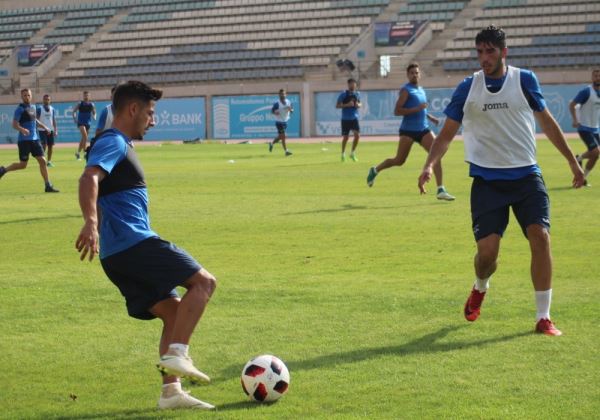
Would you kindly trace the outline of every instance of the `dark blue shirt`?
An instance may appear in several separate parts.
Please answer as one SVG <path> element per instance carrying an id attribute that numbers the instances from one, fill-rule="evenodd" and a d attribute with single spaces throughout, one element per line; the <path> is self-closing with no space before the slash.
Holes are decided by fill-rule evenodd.
<path id="1" fill-rule="evenodd" d="M 338 95 L 337 103 L 346 104 L 353 100 L 360 102 L 360 93 L 357 91 L 352 92 L 347 90 Z M 356 120 L 359 118 L 359 114 L 358 107 L 349 107 L 347 108 L 342 108 L 342 115 L 341 120 Z"/>
<path id="2" fill-rule="evenodd" d="M 82 101 L 77 106 L 77 125 L 90 125 L 95 107 L 92 102 L 88 102 Z"/>
<path id="3" fill-rule="evenodd" d="M 469 176 L 479 176 L 486 180 L 514 180 L 519 179 L 531 174 L 541 174 L 541 170 L 537 164 L 518 168 L 501 169 L 495 168 L 484 168 L 474 164 L 470 163 Z M 534 73 L 528 70 L 520 69 L 520 80 L 523 93 L 533 111 L 540 112 L 546 108 L 546 104 L 542 94 L 540 85 Z M 461 123 L 464 116 L 463 109 L 473 81 L 473 75 L 464 79 L 457 87 L 452 96 L 451 101 L 443 112 L 448 118 Z M 486 87 L 492 93 L 498 92 L 502 87 L 506 77 L 506 73 L 502 78 L 496 79 L 485 77 Z"/>
<path id="4" fill-rule="evenodd" d="M 32 104 L 28 104 L 21 103 L 17 108 L 14 113 L 13 119 L 18 122 L 20 126 L 28 130 L 30 134 L 24 135 L 19 131 L 18 137 L 18 141 L 30 141 L 39 140 L 36 119 L 37 113 L 37 109 L 36 105 Z"/>
<path id="5" fill-rule="evenodd" d="M 127 249 L 148 238 L 158 236 L 150 227 L 150 222 L 148 212 L 148 196 L 146 187 L 137 187 L 116 192 L 99 197 L 98 203 L 101 210 L 100 239 L 100 259 Z M 98 139 L 92 147 L 88 158 L 87 167 L 95 166 L 100 168 L 110 176 L 113 170 L 127 155 L 128 149 L 133 147 L 131 140 L 118 130 L 113 128 L 106 131 Z"/>

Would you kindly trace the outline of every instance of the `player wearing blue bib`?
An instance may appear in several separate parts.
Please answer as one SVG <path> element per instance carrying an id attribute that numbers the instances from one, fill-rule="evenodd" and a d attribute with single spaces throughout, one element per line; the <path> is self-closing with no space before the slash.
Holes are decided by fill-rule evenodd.
<path id="1" fill-rule="evenodd" d="M 182 391 L 179 377 L 186 377 L 195 381 L 210 382 L 208 376 L 198 370 L 188 356 L 188 347 L 191 336 L 216 286 L 216 279 L 185 251 L 162 239 L 150 228 L 147 189 L 143 171 L 134 149 L 132 139 L 142 139 L 146 131 L 154 125 L 155 104 L 162 96 L 162 92 L 137 81 L 130 81 L 119 86 L 115 92 L 113 102 L 114 115 L 113 128 L 105 131 L 89 147 L 87 164 L 79 183 L 79 201 L 84 219 L 84 225 L 76 241 L 76 248 L 81 254 L 81 260 L 88 256 L 90 261 L 99 252 L 102 267 L 109 278 L 119 289 L 125 299 L 129 316 L 144 320 L 160 318 L 164 325 L 159 345 L 160 359 L 157 366 L 163 374 L 163 386 L 158 408 L 188 408 L 211 409 L 215 407 L 203 402 Z M 178 285 L 188 290 L 180 300 L 175 289 Z"/>
<path id="2" fill-rule="evenodd" d="M 587 181 L 587 177 L 597 162 L 600 152 L 600 69 L 595 69 L 592 73 L 592 84 L 579 92 L 569 105 L 573 123 L 573 127 L 577 129 L 579 136 L 586 145 L 588 150 L 584 153 L 576 156 L 579 163 L 583 169 L 583 159 L 588 160 L 584 170 L 584 175 L 586 178 L 584 185 L 590 186 Z"/>
<path id="3" fill-rule="evenodd" d="M 476 277 L 475 283 L 464 307 L 464 316 L 469 321 L 474 321 L 480 316 L 481 304 L 488 289 L 490 276 L 496 271 L 501 238 L 508 223 L 510 207 L 529 242 L 531 253 L 531 271 L 537 310 L 535 331 L 553 336 L 562 335 L 550 319 L 550 307 L 552 292 L 552 262 L 549 232 L 550 225 L 549 200 L 536 157 L 535 118 L 551 142 L 567 160 L 573 176 L 573 186 L 579 189 L 584 183 L 583 173 L 569 147 L 559 126 L 546 107 L 537 79 L 532 72 L 505 65 L 507 51 L 504 31 L 491 25 L 477 34 L 475 41 L 478 59 L 482 70 L 467 78 L 457 87 L 445 112 L 447 118 L 431 149 L 418 182 L 421 193 L 425 193 L 424 184 L 430 180 L 434 165 L 442 158 L 462 123 L 465 153 L 465 160 L 470 164 L 470 175 L 473 179 L 471 194 L 472 227 L 477 246 L 474 262 Z"/>
<path id="4" fill-rule="evenodd" d="M 85 91 L 83 93 L 83 101 L 82 101 L 75 105 L 72 111 L 74 123 L 76 124 L 81 134 L 81 139 L 75 156 L 77 160 L 81 160 L 81 152 L 86 150 L 89 134 L 89 130 L 91 125 L 91 121 L 96 119 L 96 112 L 94 103 L 90 101 L 90 96 L 89 92 Z"/>
<path id="5" fill-rule="evenodd" d="M 279 100 L 273 104 L 271 111 L 275 116 L 276 123 L 275 123 L 278 135 L 272 142 L 269 142 L 269 152 L 272 152 L 274 143 L 281 141 L 284 150 L 285 156 L 289 156 L 293 153 L 287 148 L 286 141 L 286 134 L 287 124 L 294 110 L 290 101 L 287 97 L 286 89 L 280 89 L 279 94 Z"/>
<path id="6" fill-rule="evenodd" d="M 425 91 L 419 84 L 421 75 L 418 63 L 410 63 L 406 70 L 408 81 L 401 89 L 395 106 L 394 115 L 403 117 L 399 133 L 399 142 L 396 156 L 385 160 L 375 167 L 370 168 L 367 178 L 367 186 L 372 187 L 376 177 L 382 170 L 395 166 L 400 166 L 404 164 L 414 142 L 418 143 L 428 152 L 434 140 L 428 121 L 439 124 L 439 120 L 427 112 L 427 99 Z M 434 166 L 434 172 L 437 183 L 437 199 L 451 201 L 456 198 L 449 194 L 443 184 L 441 161 Z"/>
<path id="7" fill-rule="evenodd" d="M 342 142 L 342 152 L 341 159 L 343 163 L 346 158 L 345 153 L 350 131 L 352 131 L 354 135 L 350 158 L 357 163 L 358 159 L 355 152 L 359 142 L 360 137 L 359 114 L 359 109 L 362 105 L 360 99 L 360 93 L 357 89 L 357 82 L 352 78 L 347 80 L 348 89 L 339 95 L 335 107 L 342 110 L 341 122 Z"/>
<path id="8" fill-rule="evenodd" d="M 53 147 L 55 143 L 55 139 L 58 135 L 58 132 L 56 120 L 56 112 L 55 108 L 51 106 L 51 99 L 50 95 L 46 94 L 43 97 L 43 105 L 37 108 L 37 118 L 44 125 L 50 129 L 50 132 L 43 129 L 39 129 L 39 137 L 44 150 L 47 154 L 47 167 L 53 167 L 52 161 Z"/>
<path id="9" fill-rule="evenodd" d="M 51 193 L 60 192 L 54 188 L 49 180 L 47 166 L 47 162 L 44 156 L 44 151 L 39 139 L 38 130 L 38 126 L 44 130 L 48 131 L 51 129 L 37 119 L 37 109 L 35 105 L 31 103 L 32 99 L 32 93 L 30 89 L 23 89 L 21 92 L 22 103 L 18 106 L 14 113 L 12 127 L 19 132 L 18 137 L 19 162 L 16 162 L 6 167 L 0 165 L 0 179 L 8 172 L 25 169 L 27 166 L 30 153 L 38 162 L 41 175 L 45 183 L 45 192 Z"/>

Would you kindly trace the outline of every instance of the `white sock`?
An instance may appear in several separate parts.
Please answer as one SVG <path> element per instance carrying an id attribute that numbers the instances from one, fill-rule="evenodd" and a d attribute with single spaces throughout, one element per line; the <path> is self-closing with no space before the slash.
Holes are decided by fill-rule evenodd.
<path id="1" fill-rule="evenodd" d="M 168 397 L 178 393 L 182 392 L 181 383 L 179 382 L 172 382 L 174 383 L 163 384 L 162 387 L 162 394 L 164 397 Z"/>
<path id="2" fill-rule="evenodd" d="M 437 188 L 438 191 L 445 191 L 445 189 L 444 185 L 439 185 Z"/>
<path id="3" fill-rule="evenodd" d="M 169 345 L 169 350 L 175 352 L 177 355 L 182 356 L 187 356 L 188 354 L 189 345 L 178 343 L 173 343 Z"/>
<path id="4" fill-rule="evenodd" d="M 550 319 L 550 309 L 552 293 L 552 289 L 544 291 L 535 291 L 535 296 L 537 311 L 536 318 L 536 322 L 542 319 Z"/>
<path id="5" fill-rule="evenodd" d="M 476 279 L 474 284 L 474 288 L 480 292 L 485 292 L 488 290 L 489 286 L 489 277 L 485 279 L 479 279 L 476 275 Z"/>

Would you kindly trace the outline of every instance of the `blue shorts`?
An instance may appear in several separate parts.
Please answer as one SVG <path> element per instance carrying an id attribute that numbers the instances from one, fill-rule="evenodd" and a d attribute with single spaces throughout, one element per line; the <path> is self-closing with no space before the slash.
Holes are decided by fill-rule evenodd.
<path id="1" fill-rule="evenodd" d="M 588 149 L 588 150 L 592 150 L 598 147 L 600 147 L 600 137 L 599 133 L 595 133 L 588 131 L 578 130 L 578 133 L 580 137 L 586 145 Z"/>
<path id="2" fill-rule="evenodd" d="M 343 136 L 348 136 L 350 132 L 351 131 L 355 131 L 353 132 L 358 133 L 360 132 L 360 128 L 358 119 L 353 119 L 355 120 L 341 120 L 341 131 Z"/>
<path id="3" fill-rule="evenodd" d="M 399 134 L 401 136 L 405 136 L 410 138 L 415 142 L 420 144 L 421 140 L 425 136 L 432 131 L 428 129 L 426 129 L 422 131 L 413 131 L 400 129 Z"/>
<path id="4" fill-rule="evenodd" d="M 89 132 L 90 128 L 90 124 L 88 123 L 78 123 L 77 125 L 78 129 L 80 127 L 84 127 L 86 128 L 86 132 Z"/>
<path id="5" fill-rule="evenodd" d="M 277 132 L 280 134 L 285 134 L 287 127 L 287 123 L 285 122 L 277 122 L 275 123 L 277 130 Z"/>
<path id="6" fill-rule="evenodd" d="M 38 133 L 40 138 L 41 144 L 44 145 L 52 146 L 55 144 L 54 137 L 54 133 L 51 132 L 49 133 L 45 131 L 39 131 Z"/>
<path id="7" fill-rule="evenodd" d="M 474 177 L 471 190 L 471 209 L 473 233 L 476 241 L 494 233 L 502 236 L 508 224 L 509 218 L 509 208 L 512 207 L 515 216 L 520 225 L 524 235 L 527 236 L 526 228 L 533 224 L 538 224 L 544 227 L 549 231 L 550 227 L 550 205 L 543 178 L 535 173 L 520 179 L 508 181 L 504 180 L 492 181 L 487 181 L 480 177 Z"/>
<path id="8" fill-rule="evenodd" d="M 101 264 L 107 276 L 119 289 L 126 301 L 126 306 L 130 316 L 139 319 L 148 320 L 156 317 L 148 310 L 162 300 L 178 296 L 175 287 L 183 283 L 202 268 L 188 253 L 174 245 L 157 237 L 151 237 L 125 250 L 102 259 Z"/>
<path id="9" fill-rule="evenodd" d="M 44 151 L 40 141 L 38 140 L 26 140 L 22 141 L 18 141 L 18 145 L 19 157 L 20 161 L 25 162 L 29 160 L 29 156 L 30 154 L 34 157 L 44 156 Z"/>

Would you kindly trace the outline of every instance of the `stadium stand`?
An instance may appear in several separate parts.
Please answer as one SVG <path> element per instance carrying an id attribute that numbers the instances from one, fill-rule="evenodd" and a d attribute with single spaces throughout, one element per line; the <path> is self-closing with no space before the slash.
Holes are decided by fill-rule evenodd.
<path id="1" fill-rule="evenodd" d="M 596 65 L 600 64 L 600 2 L 591 0 L 586 1 L 542 0 L 488 0 L 472 21 L 467 24 L 437 55 L 438 60 L 442 61 L 444 70 L 449 71 L 461 71 L 478 69 L 478 65 L 473 47 L 474 36 L 480 28 L 492 23 L 506 28 L 509 32 L 510 63 L 516 66 L 532 68 L 559 68 Z"/>
<path id="2" fill-rule="evenodd" d="M 143 73 L 149 82 L 176 83 L 254 79 L 301 78 L 307 68 L 326 68 L 339 53 L 372 22 L 389 0 L 300 1 L 286 0 L 274 4 L 267 0 L 242 1 L 237 0 L 194 1 L 137 1 L 136 4 L 120 25 L 105 35 L 60 74 L 59 85 L 64 88 L 111 85 L 125 78 Z M 280 34 L 279 26 L 283 26 L 284 38 Z M 338 25 L 340 19 L 344 19 L 344 25 Z"/>
<path id="3" fill-rule="evenodd" d="M 31 78 L 40 88 L 54 90 L 108 87 L 124 79 L 141 76 L 150 83 L 177 85 L 277 79 L 292 80 L 327 81 L 343 76 L 334 64 L 363 41 L 376 21 L 426 20 L 433 34 L 415 57 L 427 75 L 453 77 L 478 67 L 472 43 L 477 30 L 492 23 L 507 28 L 509 35 L 510 63 L 519 66 L 551 71 L 580 68 L 600 64 L 600 0 L 324 0 L 281 0 L 275 3 L 269 0 L 135 0 L 84 2 L 50 0 L 45 6 L 16 9 L 14 1 L 12 10 L 0 10 L 0 63 L 12 54 L 16 45 L 36 43 L 60 44 L 61 59 L 38 78 Z M 374 52 L 363 64 L 361 76 L 365 78 L 380 78 L 378 55 Z M 404 76 L 398 60 L 392 60 L 397 68 L 390 72 L 391 78 Z"/>
<path id="4" fill-rule="evenodd" d="M 33 36 L 49 22 L 53 19 L 53 14 L 49 13 L 39 14 L 36 9 L 22 9 L 24 10 L 4 11 L 0 11 L 0 63 L 12 53 L 13 48 L 25 42 Z"/>
<path id="5" fill-rule="evenodd" d="M 444 29 L 447 23 L 453 20 L 457 14 L 462 10 L 469 1 L 462 1 L 426 0 L 408 0 L 407 4 L 401 7 L 398 16 L 403 20 L 427 20 L 432 22 L 433 30 L 439 31 Z"/>

